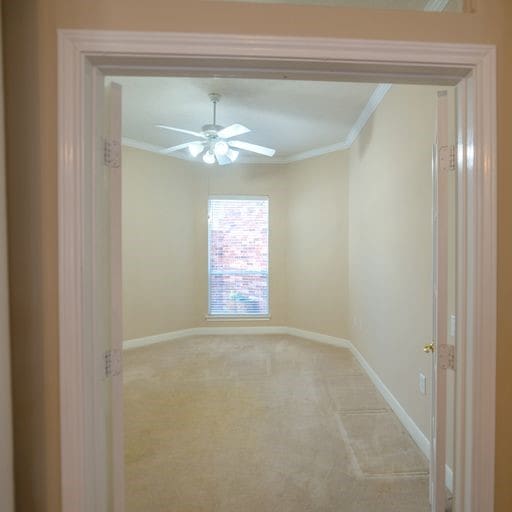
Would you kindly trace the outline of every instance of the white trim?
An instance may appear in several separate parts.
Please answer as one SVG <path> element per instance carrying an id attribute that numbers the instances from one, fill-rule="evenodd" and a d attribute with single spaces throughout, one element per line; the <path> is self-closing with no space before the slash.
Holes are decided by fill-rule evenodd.
<path id="1" fill-rule="evenodd" d="M 334 346 L 341 348 L 350 348 L 352 343 L 345 339 L 324 334 L 300 329 L 291 327 L 286 327 L 286 334 L 307 339 Z"/>
<path id="2" fill-rule="evenodd" d="M 230 322 L 245 321 L 266 321 L 271 320 L 271 315 L 224 315 L 226 316 L 220 315 L 210 315 L 206 314 L 204 318 L 209 322 L 221 322 L 226 321 Z"/>
<path id="3" fill-rule="evenodd" d="M 0 68 L 0 125 L 0 508 L 4 512 L 14 512 L 14 500 L 13 427 L 12 392 L 11 375 L 11 344 L 9 320 L 9 285 L 7 223 L 6 165 L 5 154 L 5 121 L 3 68 Z M 0 53 L 4 46 L 0 40 Z M 2 30 L 0 26 L 0 39 L 2 35 Z M 0 55 L 0 65 L 3 60 Z"/>
<path id="4" fill-rule="evenodd" d="M 246 334 L 286 334 L 286 327 L 278 326 L 270 326 L 236 327 L 222 327 L 199 327 L 195 329 L 197 335 L 206 335 L 210 334 L 217 335 L 224 335 L 237 334 L 241 335 Z"/>
<path id="5" fill-rule="evenodd" d="M 122 137 L 122 145 L 125 146 L 154 153 L 160 154 L 163 156 L 172 156 L 168 154 L 163 154 L 164 147 L 159 146 L 129 138 L 125 137 Z M 189 160 L 187 157 L 181 156 L 176 155 L 176 159 L 177 158 L 185 160 Z"/>
<path id="6" fill-rule="evenodd" d="M 257 327 L 203 327 L 191 328 L 138 338 L 123 341 L 123 349 L 128 350 L 142 347 L 192 336 L 209 335 L 247 335 L 282 334 L 287 334 L 287 328 L 279 326 Z"/>
<path id="7" fill-rule="evenodd" d="M 331 145 L 319 147 L 314 149 L 299 153 L 293 154 L 289 156 L 281 158 L 278 163 L 282 164 L 286 164 L 298 161 L 300 161 L 320 156 L 334 152 L 349 149 L 350 145 L 349 145 L 346 140 Z M 272 162 L 266 162 L 269 163 L 274 163 Z"/>
<path id="8" fill-rule="evenodd" d="M 413 439 L 426 458 L 430 461 L 430 442 L 423 432 L 409 415 L 375 371 L 356 348 L 351 341 L 345 339 L 323 334 L 289 327 L 285 327 L 286 334 L 307 339 L 321 343 L 349 349 L 380 393 L 384 399 Z M 446 464 L 446 485 L 449 490 L 453 492 L 453 470 Z"/>
<path id="9" fill-rule="evenodd" d="M 350 350 L 353 355 L 412 438 L 426 458 L 430 460 L 430 441 L 407 413 L 400 403 L 361 354 L 349 340 L 324 334 L 286 326 L 277 326 L 275 327 L 206 327 L 192 328 L 124 341 L 123 346 L 124 350 L 129 350 L 144 347 L 163 342 L 167 342 L 192 336 L 225 335 L 253 335 L 284 334 L 316 342 Z M 446 485 L 450 491 L 453 491 L 453 474 L 451 468 L 446 464 Z"/>
<path id="10" fill-rule="evenodd" d="M 430 442 L 421 429 L 415 423 L 389 389 L 380 378 L 378 375 L 351 342 L 350 349 L 352 353 L 368 375 L 375 386 L 411 436 L 427 459 L 430 459 Z"/>
<path id="11" fill-rule="evenodd" d="M 90 284 L 86 282 L 83 270 L 84 260 L 84 219 L 86 211 L 83 187 L 86 170 L 83 159 L 84 147 L 83 134 L 84 114 L 81 108 L 84 72 L 77 48 L 63 34 L 59 34 L 58 87 L 59 106 L 58 111 L 58 132 L 59 184 L 58 188 L 59 220 L 59 268 L 60 404 L 61 448 L 61 486 L 62 512 L 86 512 L 90 491 L 89 481 L 94 474 L 92 467 L 87 467 L 86 451 L 95 449 L 86 438 L 87 425 L 86 421 L 87 387 L 84 376 L 95 369 L 87 368 L 85 359 L 87 343 L 84 293 L 90 294 Z"/>
<path id="12" fill-rule="evenodd" d="M 391 84 L 379 84 L 374 91 L 368 101 L 357 120 L 351 129 L 345 140 L 345 143 L 349 149 L 357 138 L 373 114 L 392 86 Z"/>
<path id="13" fill-rule="evenodd" d="M 165 333 L 127 340 L 123 340 L 123 349 L 125 350 L 143 347 L 159 343 L 196 335 L 198 334 L 194 328 L 186 329 L 175 331 Z"/>
<path id="14" fill-rule="evenodd" d="M 406 80 L 411 83 L 459 83 L 472 73 L 474 86 L 464 109 L 474 113 L 474 140 L 466 145 L 468 165 L 462 172 L 465 189 L 458 200 L 459 228 L 464 230 L 464 245 L 458 252 L 458 267 L 467 286 L 464 297 L 459 297 L 457 317 L 466 330 L 467 357 L 458 364 L 466 366 L 464 403 L 465 439 L 457 448 L 463 452 L 464 465 L 456 475 L 463 480 L 464 494 L 456 498 L 456 512 L 474 512 L 494 509 L 496 317 L 496 186 L 497 168 L 496 145 L 497 114 L 496 103 L 496 49 L 490 45 L 262 36 L 251 35 L 71 30 L 58 30 L 58 91 L 59 289 L 61 464 L 62 512 L 88 512 L 87 501 L 90 497 L 90 484 L 96 474 L 88 456 L 93 451 L 94 437 L 85 411 L 95 373 L 87 352 L 91 321 L 91 311 L 94 307 L 91 290 L 88 201 L 90 192 L 86 186 L 89 172 L 86 159 L 85 120 L 87 116 L 87 69 L 99 66 L 106 71 L 122 65 L 124 74 L 137 67 L 137 73 L 156 65 L 184 73 L 208 69 L 219 75 L 235 72 L 277 74 L 285 71 L 290 76 L 329 76 L 332 80 L 364 77 L 364 81 L 387 82 Z"/>
<path id="15" fill-rule="evenodd" d="M 446 7 L 448 3 L 449 0 L 429 0 L 425 6 L 423 10 L 426 11 L 439 12 L 443 11 Z"/>

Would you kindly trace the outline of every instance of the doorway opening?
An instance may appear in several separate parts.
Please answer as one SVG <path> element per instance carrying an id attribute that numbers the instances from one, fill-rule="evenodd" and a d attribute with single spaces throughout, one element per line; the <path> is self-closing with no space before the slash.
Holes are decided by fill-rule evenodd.
<path id="1" fill-rule="evenodd" d="M 109 71 L 109 66 L 104 63 L 103 64 L 103 69 L 100 69 L 100 67 L 95 67 L 92 61 L 88 63 L 93 67 L 91 69 L 95 72 L 104 75 L 102 74 Z M 465 95 L 467 91 L 466 88 L 462 87 L 459 86 L 459 94 L 460 104 L 464 104 L 464 103 L 467 99 Z M 468 320 L 466 315 L 462 313 L 462 316 L 457 314 L 457 322 L 461 322 L 460 323 L 463 327 Z M 448 80 L 446 78 L 446 74 L 443 80 L 439 79 L 441 83 L 444 79 L 444 83 L 448 82 L 452 84 L 454 84 L 460 81 L 460 76 L 458 80 L 457 80 L 453 77 Z M 467 484 L 466 468 L 462 468 L 462 470 L 461 487 L 465 483 Z M 89 403 L 89 407 L 91 407 L 91 411 L 94 411 L 94 397 L 91 397 L 91 402 Z M 464 395 L 463 399 L 461 402 L 462 405 L 459 407 L 465 407 L 466 403 L 466 401 L 468 397 Z M 464 130 L 459 130 L 459 134 L 464 138 L 466 134 Z M 85 371 L 85 375 L 88 377 L 84 382 L 86 383 L 91 375 L 86 372 Z M 457 307 L 459 313 L 461 307 L 460 302 L 460 300 L 457 304 Z M 114 497 L 114 509 L 118 510 L 122 510 L 122 508 L 115 508 L 116 507 L 115 502 L 115 495 Z M 463 438 L 468 435 L 466 431 L 466 430 L 463 429 Z M 466 167 L 467 162 L 464 161 L 462 164 L 462 168 Z M 460 243 L 460 237 L 462 237 L 464 233 L 462 233 L 458 235 L 458 240 Z M 96 98 L 98 97 L 93 94 L 91 99 L 93 100 L 98 99 Z M 465 139 L 462 143 L 462 149 L 464 150 L 465 145 Z M 84 203 L 85 211 L 87 211 L 87 205 L 85 204 Z M 471 398 L 474 403 L 474 401 L 475 397 L 473 395 Z M 352 320 L 354 321 L 353 322 L 357 327 L 357 321 Z M 63 418 L 63 422 L 68 421 L 68 420 Z M 466 375 L 465 374 L 462 379 L 466 379 Z M 87 410 L 87 403 L 85 406 L 85 410 Z M 123 74 L 118 71 L 116 74 Z M 271 73 L 267 69 L 266 73 Z M 464 126 L 464 122 L 462 124 L 458 126 Z M 98 497 L 96 496 L 92 499 L 94 500 Z M 68 450 L 66 450 L 66 455 L 68 454 Z M 94 297 L 92 297 L 93 302 L 94 304 Z M 98 75 L 97 76 L 96 74 L 95 79 L 97 79 Z M 437 508 L 433 510 L 441 510 Z M 96 400 L 98 398 L 97 394 L 96 396 Z M 279 73 L 283 73 L 280 70 Z M 458 283 L 461 283 L 460 279 Z M 463 508 L 459 510 L 464 510 L 464 508 Z M 115 359 L 115 353 L 114 356 L 114 361 Z M 114 487 L 114 492 L 115 490 L 115 485 Z M 245 75 L 246 71 L 244 71 Z M 94 87 L 92 90 L 94 91 Z M 462 120 L 465 122 L 464 120 L 465 118 Z M 456 450 L 457 452 L 457 448 L 456 446 Z M 458 451 L 460 452 L 460 448 Z M 458 496 L 457 491 L 456 494 Z M 110 150 L 112 147 L 111 145 Z M 69 448 L 69 445 L 68 447 L 65 448 Z M 466 109 L 463 110 L 466 111 Z M 457 285 L 460 286 L 460 284 Z M 256 65 L 255 68 L 257 67 Z M 460 266 L 459 269 L 460 271 Z M 69 318 L 68 321 L 69 323 Z"/>
<path id="2" fill-rule="evenodd" d="M 125 359 L 124 367 L 126 510 L 158 510 L 158 502 L 179 511 L 202 501 L 206 510 L 222 503 L 221 509 L 260 508 L 334 508 L 340 503 L 355 510 L 364 502 L 380 510 L 429 511 L 429 469 L 432 403 L 431 359 L 422 349 L 433 340 L 432 149 L 435 138 L 439 87 L 336 82 L 213 78 L 137 77 L 112 77 L 123 90 L 123 284 Z M 219 99 L 215 114 L 222 133 L 231 125 L 244 133 L 223 139 L 275 147 L 275 156 L 239 150 L 235 163 L 206 163 L 201 134 L 213 89 Z M 451 395 L 448 438 L 447 487 L 453 492 L 453 399 Z M 455 131 L 454 89 L 450 91 L 452 143 Z M 451 314 L 455 314 L 454 292 L 455 274 L 451 265 Z M 382 487 L 387 486 L 387 503 L 378 503 Z M 322 336 L 339 347 L 318 346 Z M 452 185 L 450 205 L 455 206 L 455 189 Z M 455 167 L 447 172 L 455 183 Z"/>

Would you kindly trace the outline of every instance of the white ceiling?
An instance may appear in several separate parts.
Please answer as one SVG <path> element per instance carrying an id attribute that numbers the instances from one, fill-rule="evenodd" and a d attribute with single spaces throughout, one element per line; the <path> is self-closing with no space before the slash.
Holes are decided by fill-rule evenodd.
<path id="1" fill-rule="evenodd" d="M 212 122 L 212 106 L 207 94 L 213 92 L 220 93 L 222 97 L 217 109 L 217 123 L 223 126 L 240 123 L 250 128 L 252 132 L 236 138 L 241 140 L 277 149 L 273 159 L 243 152 L 240 156 L 241 161 L 274 162 L 295 160 L 310 156 L 304 152 L 321 153 L 333 145 L 338 149 L 345 148 L 354 136 L 354 129 L 367 119 L 361 119 L 362 113 L 368 115 L 368 102 L 383 92 L 374 84 L 227 78 L 137 77 L 115 77 L 114 81 L 123 86 L 123 136 L 125 144 L 157 150 L 194 140 L 193 136 L 161 129 L 155 124 L 164 124 L 199 132 L 203 125 Z M 180 158 L 189 158 L 187 149 L 171 155 Z"/>

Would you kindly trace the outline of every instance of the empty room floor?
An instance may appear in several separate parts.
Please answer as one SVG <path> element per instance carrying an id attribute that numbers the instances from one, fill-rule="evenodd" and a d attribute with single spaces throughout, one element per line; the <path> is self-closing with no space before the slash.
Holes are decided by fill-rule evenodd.
<path id="1" fill-rule="evenodd" d="M 348 350 L 285 335 L 191 336 L 190 337 L 125 351 L 125 459 L 127 512 L 365 512 L 428 512 L 428 462 Z"/>

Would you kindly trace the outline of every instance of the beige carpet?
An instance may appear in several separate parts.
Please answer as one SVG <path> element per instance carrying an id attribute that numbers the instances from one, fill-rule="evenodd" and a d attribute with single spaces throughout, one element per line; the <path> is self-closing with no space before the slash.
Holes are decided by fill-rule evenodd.
<path id="1" fill-rule="evenodd" d="M 320 344 L 289 336 L 217 336 L 191 337 L 125 352 L 125 437 L 127 512 L 428 512 L 428 463 L 348 350 Z"/>

